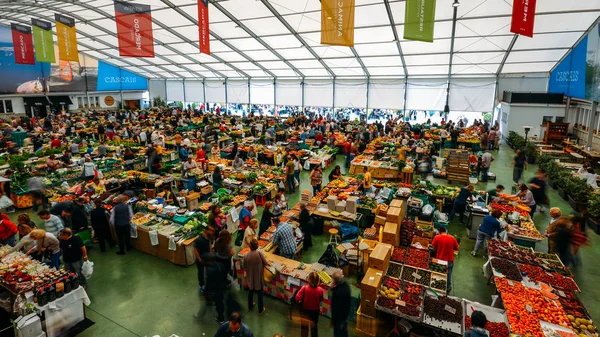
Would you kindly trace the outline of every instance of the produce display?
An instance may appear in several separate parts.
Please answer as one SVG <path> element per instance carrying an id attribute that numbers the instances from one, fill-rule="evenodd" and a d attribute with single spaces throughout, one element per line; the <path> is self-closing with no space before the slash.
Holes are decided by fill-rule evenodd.
<path id="1" fill-rule="evenodd" d="M 388 269 L 386 275 L 396 278 L 400 278 L 402 270 L 402 265 L 398 264 L 392 262 L 392 263 L 389 264 Z"/>
<path id="2" fill-rule="evenodd" d="M 402 280 L 403 280 L 424 285 L 429 286 L 431 282 L 431 272 L 425 270 L 404 266 L 402 273 Z"/>
<path id="3" fill-rule="evenodd" d="M 509 260 L 497 258 L 492 258 L 491 261 L 492 268 L 496 270 L 508 279 L 519 282 L 523 279 L 517 265 Z"/>
<path id="4" fill-rule="evenodd" d="M 436 278 L 434 278 L 431 283 L 431 288 L 442 290 L 445 290 L 446 288 L 447 283 L 446 279 L 440 278 L 434 279 Z"/>
<path id="5" fill-rule="evenodd" d="M 498 292 L 501 294 L 511 331 L 518 334 L 527 335 L 537 337 L 543 337 L 543 333 L 538 318 L 533 312 L 533 305 L 528 299 L 525 287 L 520 283 L 511 281 L 504 278 L 497 277 L 495 281 Z"/>
<path id="6" fill-rule="evenodd" d="M 448 268 L 447 265 L 448 264 L 444 264 L 437 262 L 439 260 L 433 259 L 432 260 L 429 264 L 429 268 L 430 270 L 435 272 L 444 274 L 447 273 Z"/>
<path id="7" fill-rule="evenodd" d="M 415 248 L 409 248 L 408 253 L 406 260 L 406 265 L 424 269 L 427 269 L 429 265 L 429 251 Z"/>
<path id="8" fill-rule="evenodd" d="M 573 279 L 556 273 L 545 272 L 542 268 L 534 266 L 523 264 L 519 264 L 519 270 L 531 280 L 535 282 L 542 282 L 547 284 L 558 289 L 565 290 L 569 290 L 578 291 L 579 289 Z"/>
<path id="9" fill-rule="evenodd" d="M 489 256 L 503 258 L 511 260 L 516 262 L 529 264 L 539 266 L 539 262 L 536 256 L 532 249 L 526 248 L 521 248 L 513 244 L 497 240 L 488 240 L 488 252 Z"/>
<path id="10" fill-rule="evenodd" d="M 503 212 L 504 213 L 509 213 L 518 212 L 521 216 L 525 216 L 528 217 L 530 209 L 526 206 L 520 203 L 518 207 L 517 207 L 507 204 L 502 204 L 495 202 L 491 202 L 490 206 L 492 210 L 499 210 Z"/>
<path id="11" fill-rule="evenodd" d="M 406 249 L 404 248 L 396 248 L 398 247 L 394 248 L 392 253 L 391 260 L 394 261 L 402 263 L 404 263 L 406 256 Z"/>
<path id="12" fill-rule="evenodd" d="M 400 230 L 400 246 L 405 247 L 407 247 L 411 245 L 414 234 L 414 233 L 416 226 L 415 222 L 413 221 L 409 218 L 405 218 L 402 222 Z"/>
<path id="13" fill-rule="evenodd" d="M 485 326 L 485 330 L 487 330 L 489 334 L 489 337 L 510 337 L 510 332 L 506 324 L 502 322 L 494 322 L 488 321 Z M 472 326 L 471 317 L 466 315 L 464 319 L 465 323 L 465 330 L 470 330 Z"/>
<path id="14" fill-rule="evenodd" d="M 446 322 L 462 324 L 463 316 L 463 311 L 462 302 L 456 300 L 446 296 L 440 296 L 436 297 L 427 295 L 424 300 L 424 306 L 423 310 L 425 315 L 443 322 Z"/>
<path id="15" fill-rule="evenodd" d="M 385 278 L 380 291 L 380 295 L 386 298 L 393 300 L 395 300 L 399 298 L 401 293 L 400 289 L 401 287 L 401 281 L 399 280 L 394 279 L 390 278 Z"/>

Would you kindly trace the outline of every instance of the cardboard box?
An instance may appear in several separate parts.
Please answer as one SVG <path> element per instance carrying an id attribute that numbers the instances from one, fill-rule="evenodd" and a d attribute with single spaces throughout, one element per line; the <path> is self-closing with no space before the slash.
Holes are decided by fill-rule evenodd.
<path id="1" fill-rule="evenodd" d="M 378 228 L 385 225 L 386 221 L 386 217 L 377 215 L 375 218 L 374 224 L 376 228 Z"/>
<path id="2" fill-rule="evenodd" d="M 399 245 L 399 241 L 400 235 L 399 236 L 400 229 L 400 225 L 396 223 L 392 222 L 386 222 L 383 231 L 382 242 L 393 246 L 397 246 Z"/>
<path id="3" fill-rule="evenodd" d="M 346 203 L 346 211 L 352 214 L 356 214 L 357 212 L 357 204 L 358 198 L 354 196 L 347 198 Z"/>
<path id="4" fill-rule="evenodd" d="M 373 315 L 373 317 L 366 315 L 362 313 L 362 309 L 363 308 L 359 307 L 356 318 L 356 330 L 361 332 L 369 336 L 377 336 L 378 324 L 377 320 Z"/>
<path id="5" fill-rule="evenodd" d="M 376 317 L 376 312 L 375 303 L 376 299 L 370 299 L 363 297 L 361 297 L 360 308 L 361 306 L 361 312 L 364 316 L 365 315 L 372 317 Z"/>
<path id="6" fill-rule="evenodd" d="M 376 215 L 383 216 L 385 217 L 387 214 L 388 210 L 388 206 L 385 204 L 380 204 L 377 206 L 377 210 Z"/>
<path id="7" fill-rule="evenodd" d="M 338 212 L 344 212 L 346 207 L 346 202 L 347 201 L 343 200 L 341 201 L 340 201 L 336 204 L 335 209 Z"/>
<path id="8" fill-rule="evenodd" d="M 395 199 L 390 203 L 390 205 L 388 206 L 402 209 L 405 214 L 407 209 L 407 204 L 405 200 Z"/>
<path id="9" fill-rule="evenodd" d="M 381 271 L 386 271 L 390 260 L 393 247 L 392 245 L 383 243 L 379 243 L 372 251 L 369 257 L 369 267 L 374 268 Z"/>
<path id="10" fill-rule="evenodd" d="M 403 216 L 403 212 L 401 208 L 391 207 L 388 210 L 386 218 L 387 222 L 391 222 L 399 224 L 402 222 Z"/>
<path id="11" fill-rule="evenodd" d="M 374 301 L 377 299 L 377 295 L 379 291 L 382 281 L 384 272 L 373 268 L 369 268 L 365 274 L 361 282 L 361 302 L 363 297 L 364 298 Z"/>
<path id="12" fill-rule="evenodd" d="M 329 195 L 326 200 L 327 200 L 328 209 L 331 211 L 335 211 L 335 209 L 337 202 L 337 196 L 333 195 Z"/>

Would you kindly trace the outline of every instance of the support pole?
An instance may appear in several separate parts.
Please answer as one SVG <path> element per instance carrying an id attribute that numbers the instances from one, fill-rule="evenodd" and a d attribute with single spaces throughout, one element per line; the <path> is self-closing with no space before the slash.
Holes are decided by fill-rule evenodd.
<path id="1" fill-rule="evenodd" d="M 303 77 L 301 84 L 301 98 L 302 110 L 302 114 L 304 114 L 305 102 L 305 80 Z"/>
<path id="2" fill-rule="evenodd" d="M 403 120 L 405 119 L 406 115 L 407 96 L 408 84 L 408 76 L 405 76 L 405 84 L 403 96 L 404 98 L 403 107 L 403 111 L 402 116 L 403 114 Z"/>
<path id="3" fill-rule="evenodd" d="M 225 111 L 224 115 L 227 115 L 229 109 L 228 108 L 228 81 L 226 77 L 224 84 L 225 84 Z"/>
<path id="4" fill-rule="evenodd" d="M 203 98 L 204 106 L 204 113 L 208 111 L 207 105 L 208 106 L 206 94 L 206 81 L 207 80 L 203 79 L 203 92 L 204 100 Z"/>
<path id="5" fill-rule="evenodd" d="M 598 117 L 596 112 L 598 104 L 598 102 L 594 101 L 592 103 L 591 109 L 589 112 L 588 121 L 588 125 L 586 125 L 588 128 L 588 132 L 587 137 L 586 144 L 590 149 L 592 146 L 594 131 L 594 127 L 597 123 L 597 121 L 596 121 Z"/>
<path id="6" fill-rule="evenodd" d="M 370 86 L 370 77 L 367 77 L 367 81 L 366 98 L 366 109 L 367 115 L 369 110 L 369 106 L 370 100 L 369 102 Z"/>

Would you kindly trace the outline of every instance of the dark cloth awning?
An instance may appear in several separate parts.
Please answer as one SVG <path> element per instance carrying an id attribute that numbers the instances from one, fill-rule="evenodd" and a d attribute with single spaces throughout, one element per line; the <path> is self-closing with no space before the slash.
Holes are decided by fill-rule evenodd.
<path id="1" fill-rule="evenodd" d="M 52 105 L 58 106 L 65 105 L 71 105 L 72 103 L 72 101 L 69 96 L 48 96 L 48 98 Z"/>
<path id="2" fill-rule="evenodd" d="M 24 103 L 25 105 L 32 106 L 43 106 L 50 105 L 50 103 L 46 96 L 34 96 L 32 97 L 23 97 Z"/>

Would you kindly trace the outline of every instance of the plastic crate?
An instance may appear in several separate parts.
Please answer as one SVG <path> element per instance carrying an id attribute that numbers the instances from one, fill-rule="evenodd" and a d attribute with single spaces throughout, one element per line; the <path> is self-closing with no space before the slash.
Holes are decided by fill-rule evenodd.
<path id="1" fill-rule="evenodd" d="M 348 317 L 349 322 L 356 322 L 356 315 L 360 305 L 360 292 L 357 297 L 351 296 L 350 305 L 350 309 Z"/>

